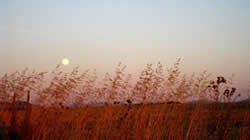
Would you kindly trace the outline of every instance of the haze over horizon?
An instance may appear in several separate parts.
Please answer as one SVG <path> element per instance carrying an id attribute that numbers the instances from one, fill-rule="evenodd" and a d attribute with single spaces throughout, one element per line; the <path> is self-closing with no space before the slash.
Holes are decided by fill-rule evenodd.
<path id="1" fill-rule="evenodd" d="M 77 1 L 59 0 L 50 1 L 48 0 L 39 1 L 25 0 L 20 1 L 16 0 L 10 1 L 0 1 L 0 54 L 1 58 L 0 67 L 0 75 L 18 70 L 21 70 L 27 67 L 32 69 L 41 70 L 50 70 L 64 58 L 68 58 L 70 62 L 66 69 L 72 68 L 78 65 L 83 69 L 96 69 L 101 72 L 113 72 L 119 61 L 128 66 L 128 71 L 132 73 L 137 73 L 141 71 L 147 63 L 151 63 L 155 64 L 159 61 L 164 65 L 171 66 L 178 58 L 182 59 L 181 68 L 184 73 L 200 72 L 206 70 L 214 75 L 222 75 L 229 76 L 232 74 L 236 74 L 234 83 L 241 88 L 246 88 L 250 83 L 250 27 L 250 1 L 246 0 L 216 0 L 204 1 L 192 0 L 188 1 L 182 0 L 177 1 L 163 0 L 128 0 L 124 1 L 112 0 L 103 1 L 91 0 Z"/>

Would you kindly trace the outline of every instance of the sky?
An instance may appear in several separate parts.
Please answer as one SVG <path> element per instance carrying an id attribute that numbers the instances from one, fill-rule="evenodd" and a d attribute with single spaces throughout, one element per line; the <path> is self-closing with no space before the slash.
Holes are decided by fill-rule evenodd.
<path id="1" fill-rule="evenodd" d="M 250 84 L 250 0 L 209 0 L 205 1 L 197 0 L 109 0 L 35 0 L 0 0 L 0 75 L 6 73 L 12 72 L 26 68 L 34 68 L 38 70 L 50 70 L 64 58 L 68 58 L 70 62 L 66 69 L 72 68 L 78 65 L 83 69 L 91 69 L 95 68 L 100 72 L 109 72 L 114 70 L 116 65 L 120 62 L 127 65 L 129 72 L 134 73 L 141 71 L 147 63 L 153 63 L 155 64 L 159 61 L 164 64 L 169 65 L 175 63 L 178 58 L 182 59 L 181 65 L 182 71 L 186 73 L 199 72 L 206 70 L 216 75 L 228 75 L 235 74 L 235 82 L 239 88 L 243 88 Z"/>

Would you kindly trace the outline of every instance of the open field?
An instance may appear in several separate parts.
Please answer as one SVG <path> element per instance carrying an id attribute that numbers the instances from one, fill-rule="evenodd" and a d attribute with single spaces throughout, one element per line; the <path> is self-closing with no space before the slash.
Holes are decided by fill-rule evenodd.
<path id="1" fill-rule="evenodd" d="M 235 102 L 241 95 L 232 83 L 231 78 L 227 79 L 222 76 L 212 77 L 209 73 L 205 71 L 199 74 L 188 75 L 182 74 L 179 68 L 180 59 L 170 68 L 164 69 L 163 65 L 159 62 L 156 66 L 149 64 L 144 68 L 139 76 L 133 79 L 131 75 L 125 72 L 126 67 L 119 63 L 113 74 L 107 73 L 104 79 L 98 79 L 95 71 L 92 72 L 87 70 L 82 73 L 80 73 L 78 68 L 74 68 L 71 73 L 66 73 L 60 70 L 60 65 L 50 72 L 42 72 L 30 71 L 26 68 L 24 71 L 7 74 L 0 78 L 0 93 L 1 97 L 0 116 L 0 133 L 1 139 L 8 139 L 6 138 L 27 140 L 32 139 L 38 140 L 63 139 L 81 140 L 82 139 L 181 139 L 222 139 L 249 140 L 249 135 L 250 119 L 249 101 L 241 102 Z"/>
<path id="2" fill-rule="evenodd" d="M 32 134 L 32 139 L 103 139 L 233 139 L 237 140 L 242 139 L 246 140 L 250 138 L 249 132 L 250 126 L 250 116 L 249 103 L 232 103 L 230 104 L 160 104 L 147 104 L 124 106 L 125 105 L 117 106 L 89 107 L 66 109 L 54 109 L 56 108 L 44 109 L 39 108 L 32 110 L 30 124 Z M 7 129 L 10 125 L 11 112 L 5 111 L 0 114 L 2 126 L 2 133 L 7 131 Z M 17 120 L 18 132 L 20 129 L 24 115 L 24 111 L 17 111 Z"/>

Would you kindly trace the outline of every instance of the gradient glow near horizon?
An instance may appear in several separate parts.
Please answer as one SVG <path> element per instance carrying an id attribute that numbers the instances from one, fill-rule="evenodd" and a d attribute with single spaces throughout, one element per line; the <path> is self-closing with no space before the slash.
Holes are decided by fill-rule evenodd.
<path id="1" fill-rule="evenodd" d="M 108 72 L 113 71 L 115 67 L 120 61 L 128 66 L 128 71 L 132 73 L 141 71 L 147 63 L 156 63 L 160 61 L 164 64 L 173 64 L 178 58 L 182 58 L 182 71 L 188 73 L 206 70 L 216 75 L 217 74 L 225 75 L 236 74 L 235 82 L 241 87 L 246 87 L 250 82 L 250 0 L 211 0 L 207 1 L 195 0 L 125 0 L 121 1 L 117 0 L 76 0 L 72 1 L 66 0 L 35 0 L 0 0 L 0 7 L 0 73 L 12 72 L 16 70 L 21 70 L 27 67 L 39 70 L 50 70 L 64 58 L 68 58 L 71 63 L 67 67 L 71 68 L 80 65 L 81 69 L 95 68 L 99 71 Z"/>

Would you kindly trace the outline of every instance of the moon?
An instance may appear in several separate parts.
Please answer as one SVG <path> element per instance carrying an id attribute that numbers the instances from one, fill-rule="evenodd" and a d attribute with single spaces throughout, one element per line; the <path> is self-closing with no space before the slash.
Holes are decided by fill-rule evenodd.
<path id="1" fill-rule="evenodd" d="M 68 58 L 64 58 L 63 60 L 62 58 L 62 64 L 66 66 L 66 64 L 67 66 L 70 62 Z"/>

